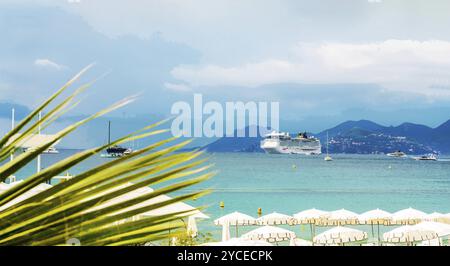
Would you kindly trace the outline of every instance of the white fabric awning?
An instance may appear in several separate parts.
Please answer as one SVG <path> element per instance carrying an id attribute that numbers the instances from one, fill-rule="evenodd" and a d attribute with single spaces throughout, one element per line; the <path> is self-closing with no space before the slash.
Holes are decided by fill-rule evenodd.
<path id="1" fill-rule="evenodd" d="M 243 225 L 255 225 L 256 223 L 256 219 L 248 215 L 238 212 L 234 212 L 227 215 L 220 217 L 213 222 L 217 225 L 223 225 L 226 221 L 230 226 Z"/>
<path id="2" fill-rule="evenodd" d="M 367 233 L 356 229 L 345 227 L 338 226 L 324 232 L 314 237 L 314 243 L 331 245 L 334 244 L 341 244 L 360 241 L 367 239 L 368 237 Z"/>
<path id="3" fill-rule="evenodd" d="M 345 209 L 342 209 L 334 211 L 328 213 L 321 216 L 321 221 L 319 222 L 328 225 L 338 225 L 353 224 L 357 224 L 358 222 L 358 214 Z"/>
<path id="4" fill-rule="evenodd" d="M 256 240 L 264 240 L 270 242 L 275 242 L 288 241 L 292 239 L 296 238 L 296 234 L 292 231 L 285 229 L 277 227 L 271 226 L 265 226 L 251 231 L 247 233 L 242 236 L 243 239 Z"/>
<path id="5" fill-rule="evenodd" d="M 359 223 L 364 224 L 382 224 L 386 222 L 388 222 L 392 220 L 392 214 L 388 212 L 379 209 L 375 209 L 375 210 L 368 211 L 359 215 L 358 218 Z"/>
<path id="6" fill-rule="evenodd" d="M 19 148 L 29 149 L 33 149 L 38 147 L 43 144 L 51 141 L 55 139 L 57 135 L 37 134 L 31 134 L 31 135 L 25 138 L 23 142 L 19 143 Z M 20 136 L 20 134 L 15 134 L 8 143 L 9 144 Z M 54 145 L 58 144 L 60 141 L 58 140 Z"/>
<path id="7" fill-rule="evenodd" d="M 274 246 L 268 242 L 260 240 L 252 240 L 240 238 L 233 238 L 227 241 L 217 242 L 213 242 L 200 245 L 202 246 Z"/>
<path id="8" fill-rule="evenodd" d="M 273 212 L 273 213 L 265 215 L 261 217 L 256 220 L 258 225 L 276 225 L 289 224 L 293 224 L 294 222 L 294 218 L 291 216 L 275 212 Z"/>
<path id="9" fill-rule="evenodd" d="M 431 230 L 422 228 L 416 225 L 412 226 L 410 225 L 406 225 L 397 228 L 388 232 L 383 234 L 383 239 L 385 242 L 396 243 L 409 243 L 414 242 L 434 239 L 438 237 L 437 233 Z"/>
<path id="10" fill-rule="evenodd" d="M 392 219 L 393 223 L 398 224 L 404 224 L 417 223 L 425 219 L 426 219 L 427 215 L 426 213 L 412 208 L 408 208 L 408 209 L 401 210 L 394 213 L 393 212 Z"/>
<path id="11" fill-rule="evenodd" d="M 325 211 L 324 211 L 313 208 L 308 210 L 302 211 L 298 213 L 293 216 L 295 219 L 297 224 L 305 224 L 314 223 L 329 212 Z"/>

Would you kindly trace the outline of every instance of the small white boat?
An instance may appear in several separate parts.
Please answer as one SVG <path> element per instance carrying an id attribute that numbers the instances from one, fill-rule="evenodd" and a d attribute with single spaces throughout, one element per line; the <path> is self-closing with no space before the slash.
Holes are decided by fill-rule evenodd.
<path id="1" fill-rule="evenodd" d="M 437 156 L 433 154 L 429 154 L 427 155 L 420 156 L 418 157 L 414 157 L 415 160 L 428 161 L 437 161 Z"/>
<path id="2" fill-rule="evenodd" d="M 55 147 L 51 147 L 49 148 L 45 151 L 44 152 L 44 153 L 49 154 L 59 154 L 59 152 Z"/>
<path id="3" fill-rule="evenodd" d="M 396 151 L 392 153 L 388 153 L 387 156 L 392 157 L 398 157 L 400 158 L 408 156 L 403 152 L 402 153 L 399 149 L 398 151 Z"/>

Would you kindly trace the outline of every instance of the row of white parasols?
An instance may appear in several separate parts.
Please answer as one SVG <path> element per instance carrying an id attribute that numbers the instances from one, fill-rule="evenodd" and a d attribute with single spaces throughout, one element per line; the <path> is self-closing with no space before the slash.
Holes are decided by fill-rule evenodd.
<path id="1" fill-rule="evenodd" d="M 314 244 L 323 245 L 342 245 L 353 242 L 363 241 L 368 239 L 368 233 L 359 230 L 342 226 L 345 225 L 372 225 L 372 235 L 374 235 L 373 225 L 378 225 L 378 242 L 381 241 L 379 230 L 379 225 L 404 225 L 395 229 L 383 234 L 382 242 L 391 243 L 404 243 L 409 244 L 421 241 L 434 240 L 450 235 L 450 225 L 442 221 L 450 221 L 450 214 L 433 213 L 429 214 L 423 212 L 412 208 L 408 208 L 394 213 L 390 213 L 379 209 L 372 210 L 362 214 L 358 214 L 344 209 L 328 212 L 320 210 L 314 209 L 303 211 L 291 216 L 275 212 L 261 217 L 257 219 L 243 213 L 235 212 L 224 216 L 214 221 L 215 224 L 222 226 L 222 242 L 210 243 L 212 245 L 264 245 L 284 241 L 290 241 L 290 245 L 310 245 Z M 309 224 L 311 227 L 311 241 L 297 239 L 295 232 L 273 225 L 297 225 L 299 224 Z M 247 233 L 238 238 L 238 226 L 245 226 L 248 225 L 260 225 L 263 226 Z M 314 237 L 315 231 L 315 226 L 329 226 L 332 225 L 337 226 Z M 236 238 L 230 239 L 229 227 L 233 225 L 236 229 Z"/>

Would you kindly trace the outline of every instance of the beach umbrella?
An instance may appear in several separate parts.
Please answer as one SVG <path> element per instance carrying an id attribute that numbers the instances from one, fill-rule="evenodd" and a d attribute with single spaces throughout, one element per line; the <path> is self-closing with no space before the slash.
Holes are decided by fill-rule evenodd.
<path id="1" fill-rule="evenodd" d="M 202 244 L 201 246 L 273 246 L 272 244 L 262 240 L 256 240 L 237 238 L 233 238 L 226 241 L 218 242 L 214 242 Z"/>
<path id="2" fill-rule="evenodd" d="M 42 183 L 38 185 L 27 191 L 23 193 L 19 196 L 13 199 L 0 207 L 0 211 L 4 210 L 31 197 L 35 195 L 52 187 L 51 185 L 44 183 Z M 22 180 L 19 180 L 8 185 L 9 188 L 14 186 L 22 182 Z"/>
<path id="3" fill-rule="evenodd" d="M 296 234 L 293 232 L 289 230 L 277 227 L 271 226 L 265 226 L 258 228 L 247 233 L 242 236 L 241 238 L 245 239 L 256 240 L 264 240 L 271 243 L 274 242 L 289 241 L 294 238 L 296 238 Z"/>
<path id="4" fill-rule="evenodd" d="M 10 187 L 9 184 L 7 184 L 3 182 L 1 182 L 0 185 L 0 193 L 6 190 Z"/>
<path id="5" fill-rule="evenodd" d="M 342 209 L 334 211 L 328 213 L 321 216 L 321 220 L 320 223 L 324 225 L 340 225 L 353 224 L 357 224 L 358 222 L 358 214 L 347 210 L 345 209 Z"/>
<path id="6" fill-rule="evenodd" d="M 183 202 L 178 202 L 137 215 L 130 218 L 132 220 L 136 220 L 142 217 L 149 217 L 172 214 L 182 212 L 184 213 L 176 215 L 182 219 L 187 218 L 186 227 L 187 234 L 192 237 L 198 236 L 198 229 L 196 219 L 208 219 L 209 217 L 194 207 Z M 141 187 L 98 205 L 88 211 L 96 210 L 124 202 L 154 192 L 153 188 L 147 187 Z M 113 214 L 118 214 L 166 201 L 173 199 L 166 195 L 161 195 L 131 206 Z M 127 183 L 108 191 L 104 192 L 106 194 L 115 191 L 115 190 L 125 188 L 134 184 L 129 182 Z M 118 223 L 126 222 L 123 220 Z"/>
<path id="7" fill-rule="evenodd" d="M 228 214 L 217 219 L 213 222 L 217 225 L 223 225 L 226 221 L 231 226 L 235 226 L 236 236 L 237 238 L 238 234 L 238 226 L 252 225 L 256 225 L 256 219 L 248 215 L 238 212 L 235 212 Z"/>
<path id="8" fill-rule="evenodd" d="M 439 222 L 428 221 L 424 221 L 416 225 L 415 226 L 422 229 L 429 230 L 436 232 L 439 237 L 444 237 L 450 235 L 450 224 L 443 223 Z"/>
<path id="9" fill-rule="evenodd" d="M 292 225 L 294 222 L 294 218 L 291 216 L 275 212 L 273 212 L 273 213 L 265 215 L 255 220 L 258 225 L 280 225 L 287 224 Z"/>
<path id="10" fill-rule="evenodd" d="M 367 233 L 360 230 L 349 228 L 347 227 L 337 226 L 322 233 L 316 236 L 313 241 L 315 244 L 338 245 L 343 245 L 346 243 L 361 241 L 368 239 Z"/>
<path id="11" fill-rule="evenodd" d="M 392 218 L 392 222 L 395 224 L 403 224 L 401 225 L 410 224 L 415 224 L 423 220 L 427 217 L 427 214 L 421 211 L 412 208 L 408 208 L 408 209 L 401 210 L 394 213 L 393 212 Z"/>
<path id="12" fill-rule="evenodd" d="M 310 225 L 311 235 L 311 240 L 312 240 L 315 234 L 315 223 L 319 221 L 321 217 L 327 214 L 328 212 L 313 208 L 294 214 L 293 216 L 295 220 L 296 224 L 308 224 Z"/>
<path id="13" fill-rule="evenodd" d="M 328 213 L 327 211 L 324 211 L 313 208 L 314 209 L 310 209 L 294 214 L 293 216 L 295 219 L 297 224 L 309 224 L 314 223 L 319 220 L 322 216 Z"/>
<path id="14" fill-rule="evenodd" d="M 229 225 L 228 221 L 225 221 L 222 226 L 222 242 L 230 240 L 230 232 Z"/>
<path id="15" fill-rule="evenodd" d="M 430 214 L 427 214 L 423 220 L 426 221 L 438 221 L 442 219 L 445 219 L 445 215 L 441 213 L 438 212 L 434 212 Z"/>
<path id="16" fill-rule="evenodd" d="M 412 225 L 405 225 L 390 231 L 383 234 L 383 241 L 391 243 L 405 243 L 408 245 L 413 243 L 413 242 L 429 240 L 437 238 L 438 234 L 434 231 L 420 227 L 416 225 L 410 226 Z"/>
<path id="17" fill-rule="evenodd" d="M 375 224 L 377 225 L 377 229 L 378 241 L 380 240 L 380 224 L 386 224 L 391 222 L 392 220 L 392 214 L 383 210 L 377 208 L 373 210 L 363 213 L 358 216 L 358 220 L 360 224 L 370 224 L 372 229 L 372 236 L 374 236 L 374 229 L 373 225 Z"/>

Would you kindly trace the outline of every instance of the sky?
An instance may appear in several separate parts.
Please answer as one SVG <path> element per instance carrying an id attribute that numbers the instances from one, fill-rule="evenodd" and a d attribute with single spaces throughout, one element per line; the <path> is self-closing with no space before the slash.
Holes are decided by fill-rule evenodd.
<path id="1" fill-rule="evenodd" d="M 1 0 L 0 7 L 0 106 L 10 107 L 11 103 L 31 109 L 87 64 L 95 62 L 95 66 L 82 80 L 87 81 L 108 74 L 96 82 L 74 114 L 87 114 L 129 95 L 139 93 L 141 98 L 137 102 L 115 114 L 122 117 L 169 116 L 172 103 L 180 100 L 192 102 L 194 93 L 202 93 L 205 101 L 279 101 L 282 126 L 289 129 L 299 128 L 316 132 L 346 120 L 370 119 L 384 125 L 397 125 L 407 121 L 435 127 L 450 118 L 450 4 L 448 0 L 333 0 L 313 1 L 291 0 L 243 0 L 239 1 L 209 0 L 42 0 L 33 1 Z"/>

